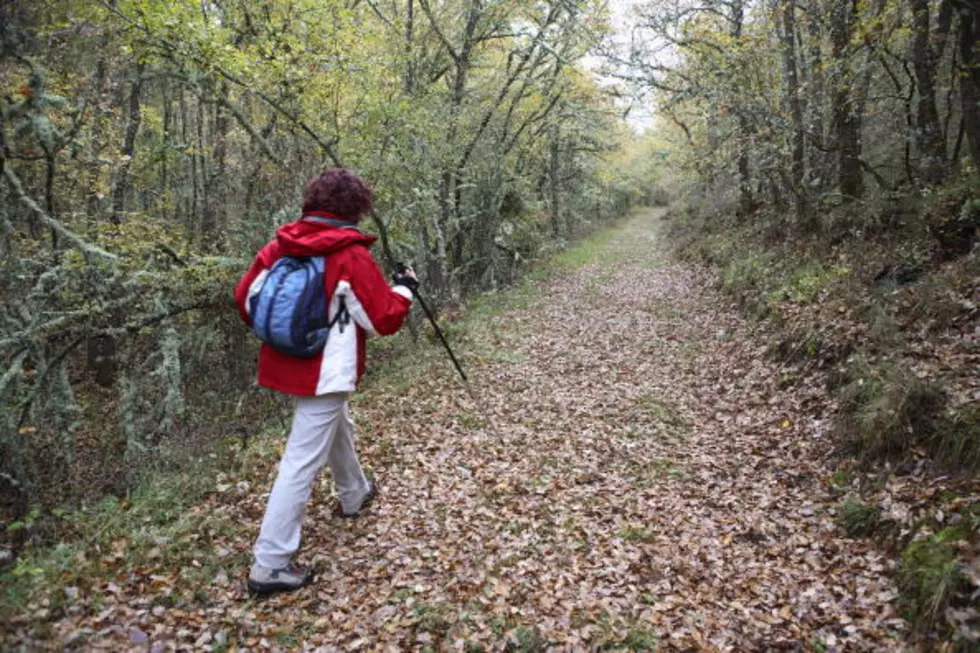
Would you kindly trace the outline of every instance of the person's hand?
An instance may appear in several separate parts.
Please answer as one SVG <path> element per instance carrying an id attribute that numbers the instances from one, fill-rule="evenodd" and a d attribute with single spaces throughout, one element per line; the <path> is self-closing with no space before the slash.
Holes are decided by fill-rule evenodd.
<path id="1" fill-rule="evenodd" d="M 398 264 L 398 268 L 393 277 L 394 285 L 402 285 L 408 288 L 414 293 L 419 288 L 419 282 L 415 272 L 411 267 L 403 264 Z"/>

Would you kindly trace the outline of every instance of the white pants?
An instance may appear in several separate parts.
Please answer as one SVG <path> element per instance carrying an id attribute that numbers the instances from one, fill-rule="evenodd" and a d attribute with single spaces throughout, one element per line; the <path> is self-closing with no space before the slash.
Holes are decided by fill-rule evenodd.
<path id="1" fill-rule="evenodd" d="M 286 567 L 299 547 L 302 522 L 315 478 L 325 462 L 329 465 L 343 510 L 348 513 L 356 512 L 370 489 L 357 457 L 353 440 L 354 430 L 345 393 L 338 393 L 312 397 L 297 398 L 292 428 L 279 468 L 278 475 L 271 492 L 259 536 L 254 545 L 255 562 L 261 566 L 274 569 Z"/>

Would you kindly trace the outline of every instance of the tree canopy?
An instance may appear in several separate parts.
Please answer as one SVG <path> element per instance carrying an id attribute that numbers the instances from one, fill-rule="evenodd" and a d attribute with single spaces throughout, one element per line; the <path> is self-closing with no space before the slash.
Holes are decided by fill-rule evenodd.
<path id="1" fill-rule="evenodd" d="M 614 55 L 620 74 L 654 95 L 665 134 L 673 133 L 679 163 L 704 185 L 705 194 L 718 207 L 732 206 L 746 218 L 763 204 L 788 217 L 784 225 L 805 233 L 819 229 L 818 214 L 828 207 L 867 202 L 888 193 L 913 194 L 959 175 L 968 176 L 980 166 L 980 138 L 978 26 L 980 7 L 976 2 L 949 0 L 870 0 L 839 2 L 820 0 L 708 0 L 656 0 L 640 4 L 631 39 Z"/>

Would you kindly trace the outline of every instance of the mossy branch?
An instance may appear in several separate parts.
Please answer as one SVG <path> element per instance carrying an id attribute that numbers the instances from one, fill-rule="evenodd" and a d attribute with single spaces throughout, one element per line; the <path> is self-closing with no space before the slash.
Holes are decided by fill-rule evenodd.
<path id="1" fill-rule="evenodd" d="M 3 175 L 15 197 L 36 215 L 41 221 L 66 241 L 70 243 L 87 257 L 93 256 L 108 260 L 117 260 L 118 256 L 88 242 L 82 237 L 67 228 L 58 220 L 53 218 L 32 198 L 26 193 L 19 178 L 9 166 L 5 164 L 4 160 L 0 158 L 0 165 L 3 169 Z"/>

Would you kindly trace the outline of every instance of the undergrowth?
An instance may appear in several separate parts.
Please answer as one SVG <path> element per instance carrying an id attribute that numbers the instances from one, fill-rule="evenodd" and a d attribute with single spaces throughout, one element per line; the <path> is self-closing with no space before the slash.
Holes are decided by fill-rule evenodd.
<path id="1" fill-rule="evenodd" d="M 971 536 L 971 530 L 965 524 L 944 528 L 936 533 L 910 543 L 901 554 L 895 580 L 900 593 L 899 606 L 908 620 L 919 629 L 927 629 L 942 621 L 947 608 L 956 602 L 967 606 L 972 599 L 961 594 L 968 593 L 969 584 L 965 574 L 965 568 L 956 548 Z"/>
<path id="2" fill-rule="evenodd" d="M 883 518 L 881 510 L 878 506 L 870 505 L 855 496 L 848 496 L 841 505 L 837 513 L 837 523 L 850 537 L 863 537 L 870 536 L 880 531 L 882 526 L 888 522 Z"/>
<path id="3" fill-rule="evenodd" d="M 107 568 L 122 569 L 131 572 L 158 558 L 166 558 L 175 569 L 192 565 L 202 573 L 214 573 L 218 565 L 244 561 L 229 559 L 219 560 L 210 542 L 216 534 L 239 529 L 240 525 L 217 516 L 196 514 L 192 508 L 210 494 L 224 487 L 221 482 L 226 476 L 245 477 L 262 459 L 276 455 L 272 440 L 273 431 L 269 430 L 260 437 L 253 439 L 246 450 L 227 445 L 207 457 L 198 460 L 180 473 L 167 472 L 150 476 L 138 487 L 121 499 L 110 495 L 92 509 L 62 513 L 64 540 L 53 546 L 28 548 L 0 577 L 0 620 L 6 621 L 40 597 L 44 597 L 45 613 L 56 618 L 71 599 L 73 588 L 89 589 L 101 579 Z M 196 603 L 200 597 L 181 595 L 181 588 L 176 587 L 174 597 L 175 604 Z M 235 492 L 236 488 L 229 484 L 225 491 Z"/>
<path id="4" fill-rule="evenodd" d="M 760 213 L 743 220 L 705 201 L 674 207 L 669 218 L 674 246 L 683 259 L 711 265 L 717 272 L 719 290 L 735 299 L 749 317 L 765 321 L 775 335 L 769 351 L 783 366 L 776 384 L 784 388 L 799 382 L 802 373 L 820 368 L 838 406 L 833 433 L 842 468 L 860 480 L 848 486 L 835 477 L 829 484 L 843 494 L 836 515 L 837 526 L 850 537 L 870 537 L 897 554 L 898 605 L 915 630 L 934 645 L 938 638 L 953 650 L 974 650 L 959 633 L 972 618 L 967 607 L 976 603 L 965 571 L 980 547 L 975 475 L 980 468 L 980 403 L 969 399 L 976 369 L 964 348 L 977 328 L 976 282 L 980 275 L 980 255 L 975 239 L 980 221 L 979 180 L 969 174 L 917 196 L 877 198 L 865 203 L 859 211 L 840 206 L 819 217 L 820 228 L 808 234 L 787 225 L 787 216 Z M 910 516 L 901 525 L 884 512 L 879 502 L 861 497 L 881 492 L 896 476 L 915 474 L 915 478 L 951 476 L 951 491 L 922 501 L 920 517 Z"/>
<path id="5" fill-rule="evenodd" d="M 671 236 L 681 257 L 713 266 L 718 272 L 718 288 L 735 299 L 751 318 L 770 321 L 777 335 L 769 351 L 786 364 L 802 363 L 831 370 L 832 382 L 841 404 L 836 431 L 843 450 L 869 465 L 907 455 L 911 448 L 952 469 L 968 471 L 980 468 L 980 444 L 977 402 L 949 408 L 945 377 L 912 369 L 907 351 L 921 342 L 954 330 L 969 333 L 980 314 L 974 296 L 980 265 L 980 254 L 951 254 L 943 234 L 948 224 L 976 212 L 970 183 L 958 179 L 915 202 L 884 201 L 859 217 L 841 209 L 823 218 L 824 231 L 791 237 L 780 216 L 759 214 L 746 221 L 722 214 L 703 215 L 700 206 L 675 206 L 670 215 Z M 856 227 L 862 220 L 878 224 L 875 229 Z M 894 212 L 901 220 L 888 219 Z M 965 370 L 953 371 L 963 377 Z"/>
<path id="6" fill-rule="evenodd" d="M 913 446 L 926 444 L 937 437 L 943 409 L 946 399 L 941 391 L 927 381 L 920 379 L 900 366 L 888 363 L 872 364 L 863 358 L 848 366 L 848 381 L 839 392 L 841 403 L 838 429 L 846 447 L 862 460 L 895 459 L 908 453 Z"/>

